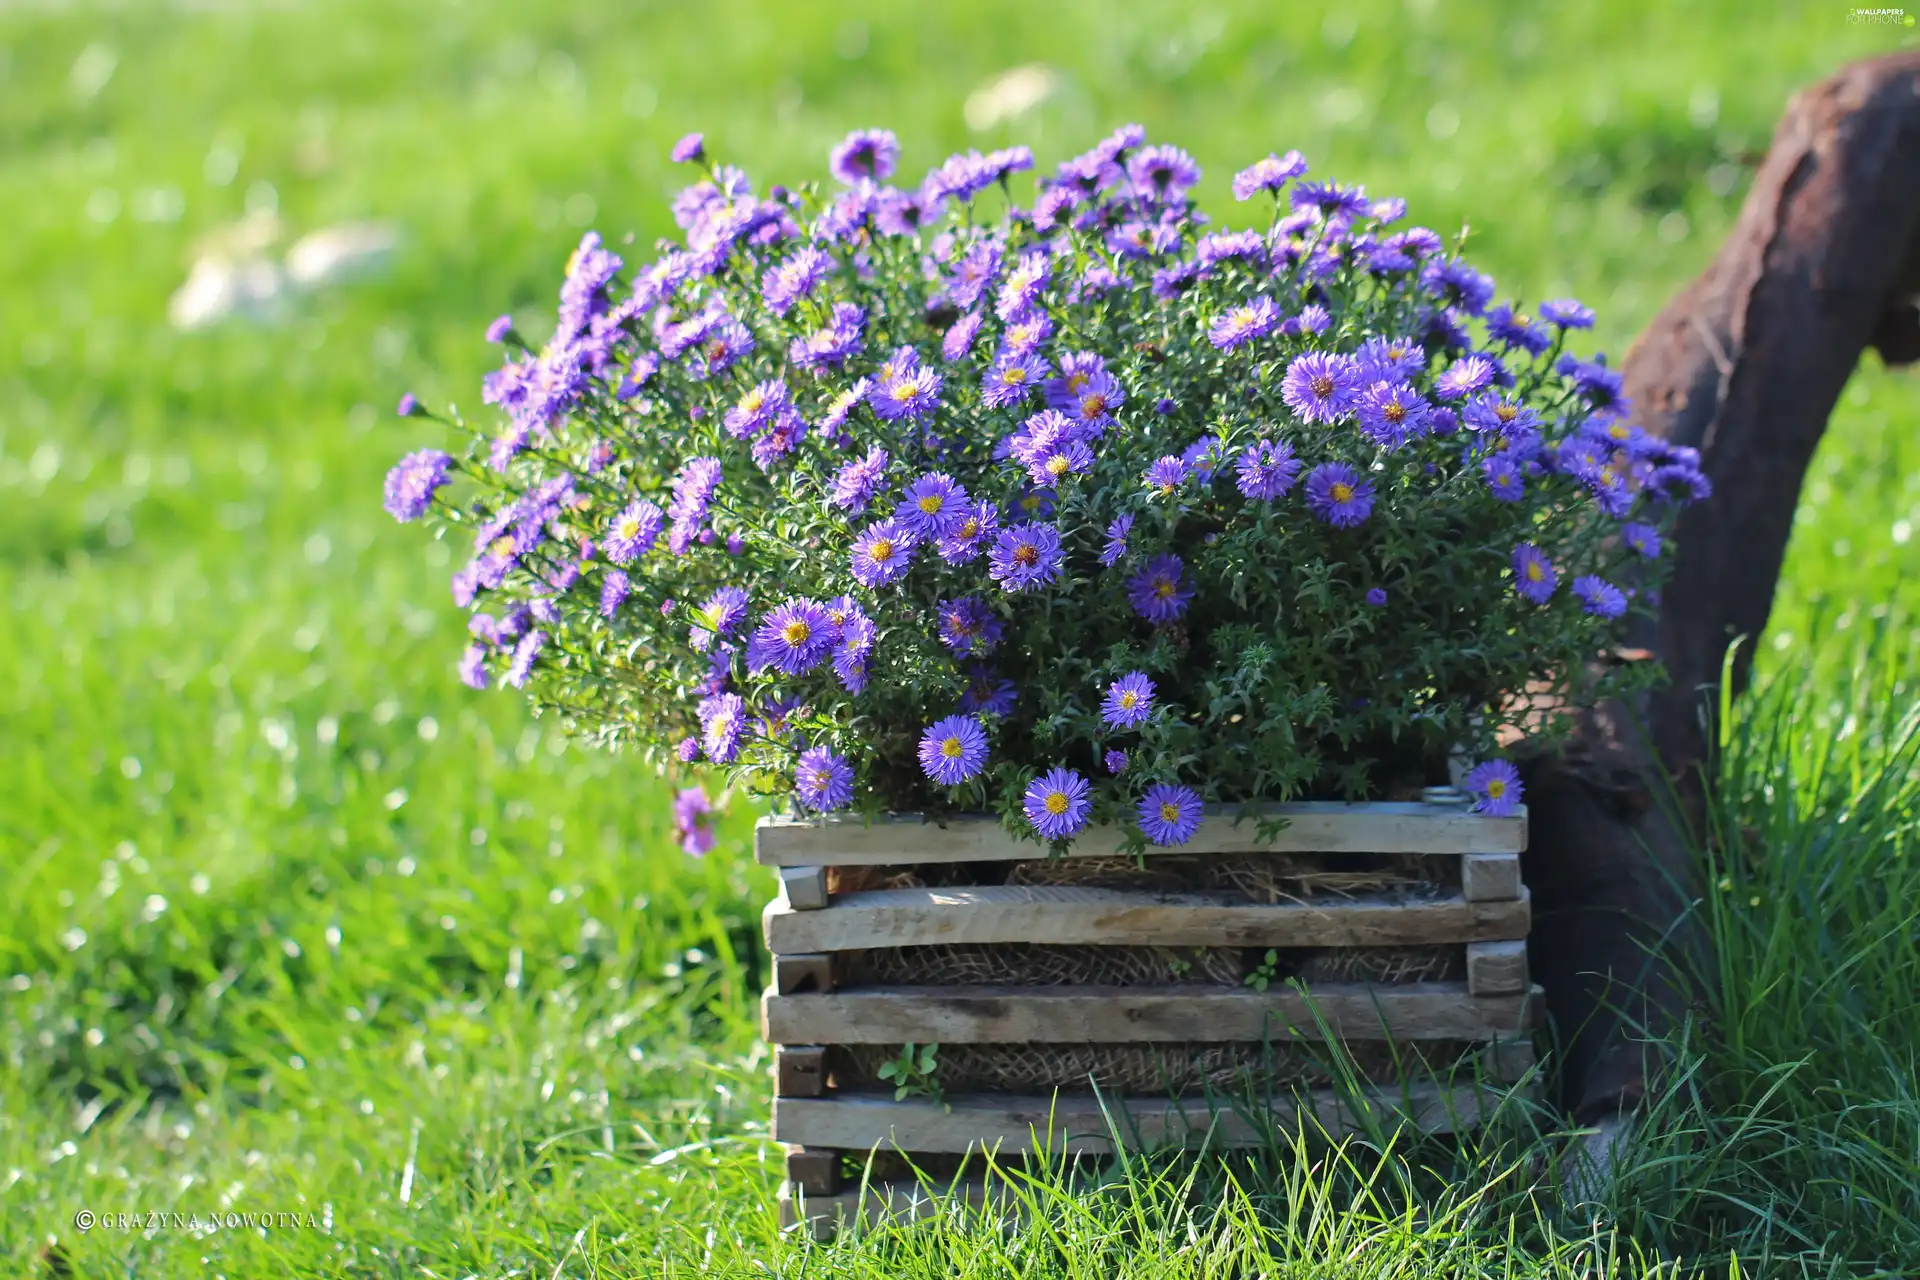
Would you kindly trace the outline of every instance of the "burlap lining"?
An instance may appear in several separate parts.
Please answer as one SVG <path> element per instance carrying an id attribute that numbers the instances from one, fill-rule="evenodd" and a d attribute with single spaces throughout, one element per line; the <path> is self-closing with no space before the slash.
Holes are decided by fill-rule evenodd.
<path id="1" fill-rule="evenodd" d="M 1214 892 L 1261 904 L 1302 903 L 1367 896 L 1416 901 L 1440 897 L 1458 886 L 1458 858 L 1415 855 L 1335 855 L 1247 853 L 1197 856 L 1158 856 L 1136 859 L 1124 855 L 1038 859 L 997 863 L 971 863 L 888 867 L 862 866 L 829 868 L 828 889 L 835 894 L 870 890 L 991 884 L 1099 887 L 1165 893 Z"/>
<path id="2" fill-rule="evenodd" d="M 1205 984 L 1240 987 L 1252 971 L 1266 964 L 1263 949 L 1086 946 L 1037 944 L 957 944 L 879 949 L 846 953 L 836 958 L 835 985 L 842 987 L 936 986 L 1078 986 L 1145 987 Z M 1454 945 L 1363 948 L 1277 949 L 1269 980 L 1277 984 L 1296 977 L 1304 982 L 1371 982 L 1385 985 L 1458 979 L 1464 972 L 1464 947 Z"/>
<path id="3" fill-rule="evenodd" d="M 1211 1090 L 1235 1098 L 1248 1090 L 1325 1087 L 1343 1078 L 1324 1046 L 1292 1043 L 1084 1044 L 942 1044 L 934 1077 L 948 1094 L 1050 1095 L 1056 1090 L 1069 1094 L 1106 1093 L 1118 1096 L 1161 1096 Z M 1341 1047 L 1346 1066 L 1363 1082 L 1390 1083 L 1421 1073 L 1443 1074 L 1475 1051 L 1471 1043 L 1451 1041 L 1408 1042 L 1394 1047 L 1380 1041 L 1352 1041 Z M 869 1090 L 893 1087 L 878 1077 L 879 1068 L 901 1056 L 898 1046 L 857 1045 L 832 1048 L 829 1063 L 833 1086 L 840 1089 Z"/>

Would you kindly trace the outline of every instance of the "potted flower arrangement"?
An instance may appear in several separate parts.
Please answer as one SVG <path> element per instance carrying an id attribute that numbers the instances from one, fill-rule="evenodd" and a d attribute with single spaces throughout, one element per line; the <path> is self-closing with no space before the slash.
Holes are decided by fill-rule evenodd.
<path id="1" fill-rule="evenodd" d="M 1497 744 L 1555 728 L 1539 707 L 1582 703 L 1631 675 L 1595 667 L 1627 611 L 1654 599 L 1673 513 L 1707 491 L 1695 457 L 1631 426 L 1616 370 L 1573 349 L 1593 314 L 1575 301 L 1495 302 L 1495 284 L 1433 230 L 1405 224 L 1406 203 L 1312 176 L 1299 154 L 1268 155 L 1232 178 L 1247 227 L 1217 228 L 1191 202 L 1200 166 L 1130 125 L 1030 185 L 1027 148 L 952 156 L 913 187 L 894 184 L 899 145 L 886 131 L 856 131 L 832 151 L 829 182 L 764 191 L 688 136 L 672 157 L 702 172 L 672 206 L 682 235 L 641 264 L 589 233 L 568 262 L 554 332 L 535 350 L 505 316 L 487 331 L 508 356 L 484 387 L 498 423 L 449 422 L 470 439 L 458 457 L 429 448 L 405 457 L 387 479 L 388 510 L 472 542 L 452 594 L 472 615 L 462 679 L 524 688 L 591 738 L 681 768 L 707 767 L 798 815 L 993 815 L 1009 836 L 1064 852 L 1094 824 L 1132 853 L 1184 847 L 1216 808 L 1419 795 L 1463 752 L 1475 763 L 1461 781 L 1479 815 L 1515 814 L 1521 783 Z M 690 853 L 706 847 L 704 792 L 685 790 L 675 808 Z"/>

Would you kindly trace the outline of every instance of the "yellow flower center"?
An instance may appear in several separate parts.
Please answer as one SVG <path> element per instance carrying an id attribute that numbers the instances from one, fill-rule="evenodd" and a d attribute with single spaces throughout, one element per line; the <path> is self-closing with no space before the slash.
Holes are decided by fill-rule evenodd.
<path id="1" fill-rule="evenodd" d="M 945 757 L 951 759 L 960 757 L 964 751 L 963 745 L 957 736 L 949 736 L 940 745 L 940 752 Z"/>
<path id="2" fill-rule="evenodd" d="M 1309 381 L 1309 388 L 1315 396 L 1324 398 L 1330 396 L 1334 389 L 1334 381 L 1329 375 L 1321 374 L 1312 377 Z"/>
<path id="3" fill-rule="evenodd" d="M 1021 544 L 1014 552 L 1012 557 L 1015 563 L 1024 567 L 1037 563 L 1039 556 L 1038 548 L 1032 544 Z"/>
<path id="4" fill-rule="evenodd" d="M 969 517 L 960 529 L 959 537 L 969 539 L 977 536 L 980 530 L 980 520 L 976 517 Z"/>
<path id="5" fill-rule="evenodd" d="M 1066 794 L 1060 791 L 1054 791 L 1045 796 L 1044 807 L 1049 814 L 1058 816 L 1065 813 L 1069 805 L 1069 800 Z"/>
<path id="6" fill-rule="evenodd" d="M 1503 424 L 1511 422 L 1518 416 L 1519 410 L 1517 406 L 1509 404 L 1503 402 L 1495 407 L 1495 415 Z"/>
<path id="7" fill-rule="evenodd" d="M 1124 710 L 1133 710 L 1138 704 L 1139 696 L 1136 690 L 1126 690 L 1121 693 L 1119 700 L 1119 706 Z"/>
<path id="8" fill-rule="evenodd" d="M 1154 592 L 1157 597 L 1164 600 L 1172 598 L 1175 594 L 1177 589 L 1175 582 L 1171 579 L 1163 577 L 1156 580 L 1153 587 Z"/>
<path id="9" fill-rule="evenodd" d="M 1608 426 L 1607 431 L 1612 438 L 1619 440 L 1629 439 L 1631 430 L 1627 424 L 1616 422 Z"/>
<path id="10" fill-rule="evenodd" d="M 1178 805 L 1170 801 L 1163 802 L 1160 808 L 1160 815 L 1163 821 L 1169 823 L 1177 822 L 1181 816 L 1181 811 Z"/>
<path id="11" fill-rule="evenodd" d="M 1041 500 L 1038 495 L 1029 494 L 1022 497 L 1020 503 L 1023 510 L 1030 513 L 1038 509 L 1041 504 Z"/>
<path id="12" fill-rule="evenodd" d="M 1389 346 L 1386 350 L 1385 354 L 1390 361 L 1397 362 L 1404 358 L 1406 353 L 1405 349 L 1399 346 Z"/>
<path id="13" fill-rule="evenodd" d="M 1060 477 L 1067 473 L 1070 468 L 1069 458 L 1062 454 L 1057 454 L 1047 460 L 1046 469 L 1049 474 L 1056 478 Z"/>
<path id="14" fill-rule="evenodd" d="M 1076 396 L 1090 379 L 1090 375 L 1083 372 L 1075 372 L 1066 379 L 1067 389 Z"/>
<path id="15" fill-rule="evenodd" d="M 782 631 L 783 638 L 788 645 L 796 648 L 805 644 L 809 640 L 811 630 L 809 624 L 803 620 L 796 619 L 786 624 Z"/>
<path id="16" fill-rule="evenodd" d="M 1082 416 L 1090 419 L 1101 416 L 1105 413 L 1107 406 L 1107 399 L 1104 395 L 1094 394 L 1086 396 L 1082 401 L 1081 408 Z"/>
<path id="17" fill-rule="evenodd" d="M 1003 383 L 1010 385 L 1019 385 L 1025 382 L 1028 376 L 1027 371 L 1024 367 L 1016 365 L 1004 370 L 1002 374 Z"/>
<path id="18" fill-rule="evenodd" d="M 918 507 L 924 513 L 931 515 L 938 514 L 944 505 L 944 498 L 938 494 L 929 494 L 918 500 Z"/>
<path id="19" fill-rule="evenodd" d="M 1330 493 L 1334 502 L 1343 504 L 1350 501 L 1353 497 L 1354 491 L 1353 487 L 1343 482 L 1334 482 L 1330 488 Z"/>
<path id="20" fill-rule="evenodd" d="M 877 564 L 885 564 L 893 557 L 895 548 L 891 540 L 881 538 L 875 540 L 870 544 L 868 553 L 870 561 Z"/>
<path id="21" fill-rule="evenodd" d="M 749 413 L 755 413 L 762 409 L 765 403 L 765 395 L 757 388 L 748 392 L 742 399 L 740 403 L 741 409 Z"/>
<path id="22" fill-rule="evenodd" d="M 1506 784 L 1503 779 L 1493 778 L 1487 781 L 1486 786 L 1487 797 L 1492 800 L 1497 800 L 1502 798 L 1506 789 Z"/>
<path id="23" fill-rule="evenodd" d="M 1404 421 L 1407 409 L 1396 400 L 1388 404 L 1383 411 L 1383 416 L 1390 422 L 1397 425 Z"/>
<path id="24" fill-rule="evenodd" d="M 1526 575 L 1530 581 L 1538 582 L 1544 580 L 1544 567 L 1537 561 L 1529 561 L 1526 567 Z"/>

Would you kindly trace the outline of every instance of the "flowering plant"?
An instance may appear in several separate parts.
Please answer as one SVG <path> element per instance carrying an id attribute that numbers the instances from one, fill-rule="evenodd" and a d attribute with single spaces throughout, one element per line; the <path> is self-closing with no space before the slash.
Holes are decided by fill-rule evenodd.
<path id="1" fill-rule="evenodd" d="M 899 150 L 891 133 L 859 131 L 832 153 L 833 185 L 756 193 L 739 169 L 712 165 L 697 134 L 674 150 L 707 173 L 673 204 L 684 238 L 635 271 L 591 233 L 569 261 L 553 336 L 534 351 L 503 316 L 488 332 L 511 353 L 484 391 L 505 417 L 497 434 L 452 418 L 474 437 L 464 456 L 412 453 L 387 478 L 388 510 L 472 537 L 473 557 L 453 578 L 455 601 L 474 610 L 462 678 L 527 688 L 597 739 L 731 770 L 736 783 L 811 811 L 996 811 L 1018 832 L 1066 840 L 1096 818 L 1124 821 L 1158 845 L 1186 841 L 1204 804 L 1376 795 L 1432 781 L 1461 747 L 1485 758 L 1467 780 L 1484 812 L 1511 810 L 1520 785 L 1495 745 L 1542 704 L 1573 705 L 1601 691 L 1587 676 L 1625 611 L 1657 590 L 1665 526 L 1678 506 L 1707 494 L 1696 456 L 1631 427 L 1616 370 L 1566 349 L 1593 315 L 1574 301 L 1493 305 L 1495 285 L 1425 227 L 1399 228 L 1406 205 L 1307 177 L 1297 153 L 1261 159 L 1232 182 L 1265 225 L 1215 231 L 1188 198 L 1201 173 L 1189 155 L 1126 127 L 1038 183 L 1031 205 L 1015 204 L 1012 177 L 1034 164 L 1026 148 L 953 156 L 911 190 L 890 184 Z M 439 492 L 455 471 L 472 483 L 459 504 Z"/>

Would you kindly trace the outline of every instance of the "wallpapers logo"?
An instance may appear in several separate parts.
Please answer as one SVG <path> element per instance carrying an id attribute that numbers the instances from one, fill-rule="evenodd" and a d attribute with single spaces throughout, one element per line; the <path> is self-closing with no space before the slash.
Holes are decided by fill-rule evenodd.
<path id="1" fill-rule="evenodd" d="M 1849 25 L 1872 25 L 1914 27 L 1916 18 L 1902 9 L 1886 8 L 1856 8 L 1849 11 L 1847 20 Z"/>

